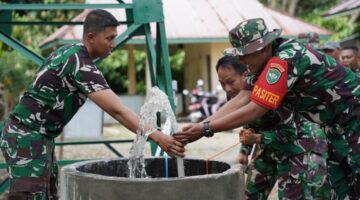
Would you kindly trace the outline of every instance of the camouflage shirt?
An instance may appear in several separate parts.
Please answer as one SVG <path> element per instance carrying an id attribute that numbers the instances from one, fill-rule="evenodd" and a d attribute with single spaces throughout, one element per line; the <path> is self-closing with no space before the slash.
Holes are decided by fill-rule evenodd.
<path id="1" fill-rule="evenodd" d="M 59 135 L 64 127 L 70 120 L 84 103 L 87 97 L 87 94 L 109 88 L 109 87 L 101 72 L 97 68 L 90 57 L 85 46 L 81 43 L 61 47 L 51 54 L 44 62 L 30 85 L 9 117 L 9 123 L 21 125 L 51 137 L 55 137 Z"/>
<path id="2" fill-rule="evenodd" d="M 291 106 L 280 105 L 276 110 L 271 110 L 266 113 L 259 119 L 247 126 L 247 128 L 252 128 L 262 135 L 261 147 L 263 151 L 263 154 L 271 158 L 276 161 L 282 161 L 290 156 L 311 151 L 315 147 L 314 134 L 316 130 L 314 124 L 310 122 L 300 115 L 293 113 L 295 113 Z M 250 74 L 244 89 L 247 90 L 251 90 L 257 80 L 256 76 Z M 251 146 L 244 145 L 241 151 L 242 152 L 248 155 L 251 148 Z M 289 93 L 286 98 L 294 100 L 295 95 Z"/>
<path id="3" fill-rule="evenodd" d="M 356 68 L 353 72 L 359 77 L 360 77 L 360 67 Z"/>
<path id="4" fill-rule="evenodd" d="M 261 105 L 271 109 L 275 109 L 281 104 L 292 107 L 310 120 L 319 124 L 328 126 L 330 132 L 343 133 L 338 131 L 338 127 L 342 127 L 346 128 L 347 124 L 350 120 L 358 120 L 360 116 L 360 80 L 351 70 L 340 65 L 333 59 L 329 56 L 321 52 L 316 51 L 310 47 L 306 47 L 293 39 L 277 38 L 273 43 L 273 56 L 264 68 L 258 78 L 252 91 L 251 99 Z M 289 93 L 295 94 L 296 98 L 287 98 Z"/>

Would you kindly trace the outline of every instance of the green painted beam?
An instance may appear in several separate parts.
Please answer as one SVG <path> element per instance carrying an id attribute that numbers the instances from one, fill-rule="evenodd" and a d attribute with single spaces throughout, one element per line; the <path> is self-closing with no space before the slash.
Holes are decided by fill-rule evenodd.
<path id="1" fill-rule="evenodd" d="M 163 6 L 162 0 L 133 0 L 133 19 L 135 23 L 140 23 L 142 24 L 154 22 L 163 22 L 164 20 L 163 9 L 162 4 Z"/>
<path id="2" fill-rule="evenodd" d="M 35 25 L 46 26 L 50 25 L 51 26 L 72 25 L 81 25 L 85 22 L 79 21 L 0 21 L 0 25 L 19 25 L 24 26 L 31 25 L 29 26 Z M 133 22 L 123 21 L 119 21 L 119 24 L 129 24 Z"/>
<path id="3" fill-rule="evenodd" d="M 8 188 L 10 184 L 8 177 L 7 178 L 3 180 L 0 184 L 0 194 L 4 193 Z"/>
<path id="4" fill-rule="evenodd" d="M 2 41 L 8 45 L 9 46 L 23 54 L 26 57 L 30 59 L 38 65 L 40 66 L 42 63 L 44 59 L 44 58 L 38 55 L 34 52 L 29 49 L 16 40 L 12 38 L 4 33 L 0 31 L 0 41 Z"/>
<path id="5" fill-rule="evenodd" d="M 2 20 L 11 22 L 12 20 L 12 11 L 0 11 L 0 19 Z M 11 35 L 12 27 L 11 25 L 7 24 L 0 24 L 0 30 L 2 30 L 5 34 L 10 35 Z"/>
<path id="6" fill-rule="evenodd" d="M 105 143 L 106 146 L 115 154 L 119 157 L 125 157 L 120 153 L 109 143 Z"/>
<path id="7" fill-rule="evenodd" d="M 121 34 L 115 39 L 115 43 L 116 47 L 118 47 L 124 44 L 124 41 L 127 40 L 128 37 L 132 37 L 133 33 L 137 31 L 141 26 L 141 24 L 133 24 L 129 26 L 126 30 L 126 31 Z"/>
<path id="8" fill-rule="evenodd" d="M 61 160 L 57 161 L 57 163 L 59 166 L 63 166 L 71 164 L 78 162 L 84 161 L 88 161 L 91 159 L 81 159 L 79 160 Z M 93 160 L 92 158 L 91 160 Z"/>
<path id="9" fill-rule="evenodd" d="M 56 146 L 74 145 L 85 145 L 98 144 L 115 143 L 130 143 L 134 141 L 131 139 L 127 139 L 129 140 L 103 140 L 87 141 L 66 141 L 56 142 Z"/>
<path id="10" fill-rule="evenodd" d="M 156 52 L 161 54 L 162 58 L 161 62 L 162 66 L 162 72 L 161 77 L 162 77 L 165 89 L 165 93 L 167 94 L 174 114 L 176 113 L 176 109 L 175 105 L 174 100 L 172 85 L 172 80 L 170 63 L 169 59 L 169 55 L 168 46 L 166 38 L 165 26 L 164 22 L 161 22 L 157 23 L 157 33 L 159 38 L 160 43 L 156 45 L 161 48 L 159 50 L 162 52 Z"/>
<path id="11" fill-rule="evenodd" d="M 1 10 L 74 10 L 93 9 L 106 8 L 110 9 L 119 8 L 131 9 L 133 8 L 133 4 L 57 4 L 53 3 L 55 4 L 1 4 L 0 9 Z"/>
<path id="12" fill-rule="evenodd" d="M 155 76 L 156 72 L 155 70 L 156 64 L 156 51 L 155 46 L 153 40 L 151 36 L 151 31 L 150 24 L 144 24 L 144 28 L 146 47 L 147 51 L 150 77 L 151 84 L 152 88 L 154 86 L 158 86 L 157 78 L 159 77 Z M 158 146 L 155 142 L 151 141 L 150 144 L 151 155 L 155 155 Z M 160 119 L 160 115 L 157 115 L 157 125 L 160 126 L 161 126 L 161 124 L 159 120 Z"/>
<path id="13" fill-rule="evenodd" d="M 149 70 L 150 76 L 151 85 L 154 86 L 156 85 L 156 81 L 154 67 L 156 65 L 155 60 L 156 62 L 156 53 L 155 51 L 153 39 L 151 37 L 150 25 L 149 24 L 145 24 L 147 25 L 144 25 L 145 33 L 146 45 L 148 57 Z"/>
<path id="14" fill-rule="evenodd" d="M 168 44 L 183 44 L 212 43 L 220 43 L 229 42 L 228 38 L 224 37 L 222 38 L 172 38 L 167 38 Z M 57 45 L 69 44 L 72 43 L 81 41 L 79 40 L 67 40 L 57 39 L 52 41 L 41 46 L 40 47 L 42 50 L 47 49 Z M 131 38 L 125 43 L 130 44 L 142 45 L 146 44 L 146 40 L 138 38 L 134 39 L 135 38 Z M 155 40 L 152 44 L 156 44 Z"/>
<path id="15" fill-rule="evenodd" d="M 168 44 L 194 44 L 213 43 L 229 43 L 229 47 L 230 46 L 229 39 L 226 37 L 220 37 L 218 38 L 168 38 L 167 40 Z M 53 47 L 53 46 L 67 44 L 72 43 L 76 41 L 78 42 L 81 40 L 64 40 L 58 39 L 41 46 L 41 49 L 45 49 Z M 125 43 L 129 44 L 142 45 L 146 44 L 146 40 L 138 38 L 134 39 L 135 38 L 131 38 Z M 326 39 L 330 37 L 332 35 L 320 35 L 320 39 Z M 281 37 L 291 37 L 288 35 L 284 35 Z M 153 43 L 156 44 L 155 40 Z"/>
<path id="16" fill-rule="evenodd" d="M 156 79 L 157 85 L 164 93 L 168 93 L 167 92 L 165 89 L 165 85 L 163 77 L 163 70 L 162 72 L 163 67 L 162 56 L 161 43 L 160 38 L 161 40 L 159 29 L 158 31 L 157 23 L 156 26 L 156 43 L 155 47 L 156 51 L 156 71 L 155 69 L 156 75 Z"/>

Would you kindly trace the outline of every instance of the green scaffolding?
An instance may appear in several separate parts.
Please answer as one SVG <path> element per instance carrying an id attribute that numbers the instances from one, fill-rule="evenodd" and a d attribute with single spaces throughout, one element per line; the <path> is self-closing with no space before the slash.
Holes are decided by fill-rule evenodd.
<path id="1" fill-rule="evenodd" d="M 118 3 L 110 4 L 21 4 L 0 4 L 0 40 L 40 66 L 43 62 L 44 58 L 29 49 L 19 41 L 11 37 L 11 27 L 17 25 L 53 25 L 57 26 L 62 25 L 78 25 L 84 22 L 60 21 L 62 22 L 50 22 L 38 21 L 20 22 L 12 20 L 12 12 L 16 10 L 68 10 L 99 9 L 114 8 L 125 9 L 126 15 L 126 21 L 120 23 L 127 24 L 128 28 L 116 38 L 116 46 L 114 50 L 120 47 L 135 36 L 144 36 L 148 56 L 150 78 L 152 86 L 157 86 L 167 94 L 173 111 L 175 112 L 175 106 L 173 92 L 171 82 L 171 76 L 168 45 L 166 35 L 164 22 L 163 5 L 162 0 L 135 0 L 131 3 L 125 3 L 119 0 Z M 123 143 L 120 141 L 87 141 L 86 144 L 96 144 L 101 143 L 105 145 L 118 156 L 122 156 L 109 143 Z M 155 42 L 151 36 L 150 23 L 156 23 L 156 37 Z M 0 184 L 0 194 L 6 190 L 9 184 L 7 180 L 3 180 Z M 57 145 L 75 145 L 84 144 L 84 142 L 72 142 L 68 143 L 57 143 Z M 154 156 L 157 146 L 155 143 L 151 142 L 151 152 Z M 59 161 L 59 164 L 67 164 L 75 161 Z M 0 163 L 0 168 L 6 168 L 5 163 Z M 101 62 L 100 59 L 95 62 Z M 133 142 L 130 140 L 124 142 Z"/>

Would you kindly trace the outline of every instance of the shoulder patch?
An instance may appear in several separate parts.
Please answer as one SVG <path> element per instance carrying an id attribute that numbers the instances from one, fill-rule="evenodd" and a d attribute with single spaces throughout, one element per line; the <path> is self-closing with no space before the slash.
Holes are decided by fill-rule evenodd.
<path id="1" fill-rule="evenodd" d="M 266 79 L 268 84 L 274 84 L 278 82 L 281 77 L 282 73 L 286 71 L 285 70 L 280 64 L 276 63 L 270 63 L 270 66 L 267 71 L 266 75 Z"/>
<path id="2" fill-rule="evenodd" d="M 280 104 L 287 91 L 287 79 L 288 69 L 287 62 L 280 59 L 276 57 L 272 57 L 268 62 L 256 82 L 251 95 L 251 100 L 257 103 L 270 109 L 276 109 Z"/>
<path id="3" fill-rule="evenodd" d="M 270 84 L 274 84 L 278 82 L 280 78 L 282 73 L 276 68 L 274 68 L 270 67 L 267 72 L 266 77 L 267 83 Z"/>

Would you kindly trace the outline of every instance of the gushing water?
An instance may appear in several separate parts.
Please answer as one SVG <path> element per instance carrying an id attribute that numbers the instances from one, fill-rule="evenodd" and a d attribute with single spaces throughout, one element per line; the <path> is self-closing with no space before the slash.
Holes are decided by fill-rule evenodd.
<path id="1" fill-rule="evenodd" d="M 157 112 L 161 113 L 164 111 L 167 117 L 170 119 L 173 130 L 177 130 L 178 126 L 173 112 L 170 105 L 167 95 L 158 88 L 154 86 L 150 91 L 149 95 L 146 100 L 140 111 L 140 122 L 139 127 L 137 131 L 137 135 L 133 144 L 130 150 L 130 157 L 128 162 L 129 170 L 129 178 L 143 178 L 147 177 L 145 169 L 145 165 L 143 152 L 148 135 L 154 131 L 158 128 L 157 121 Z"/>

